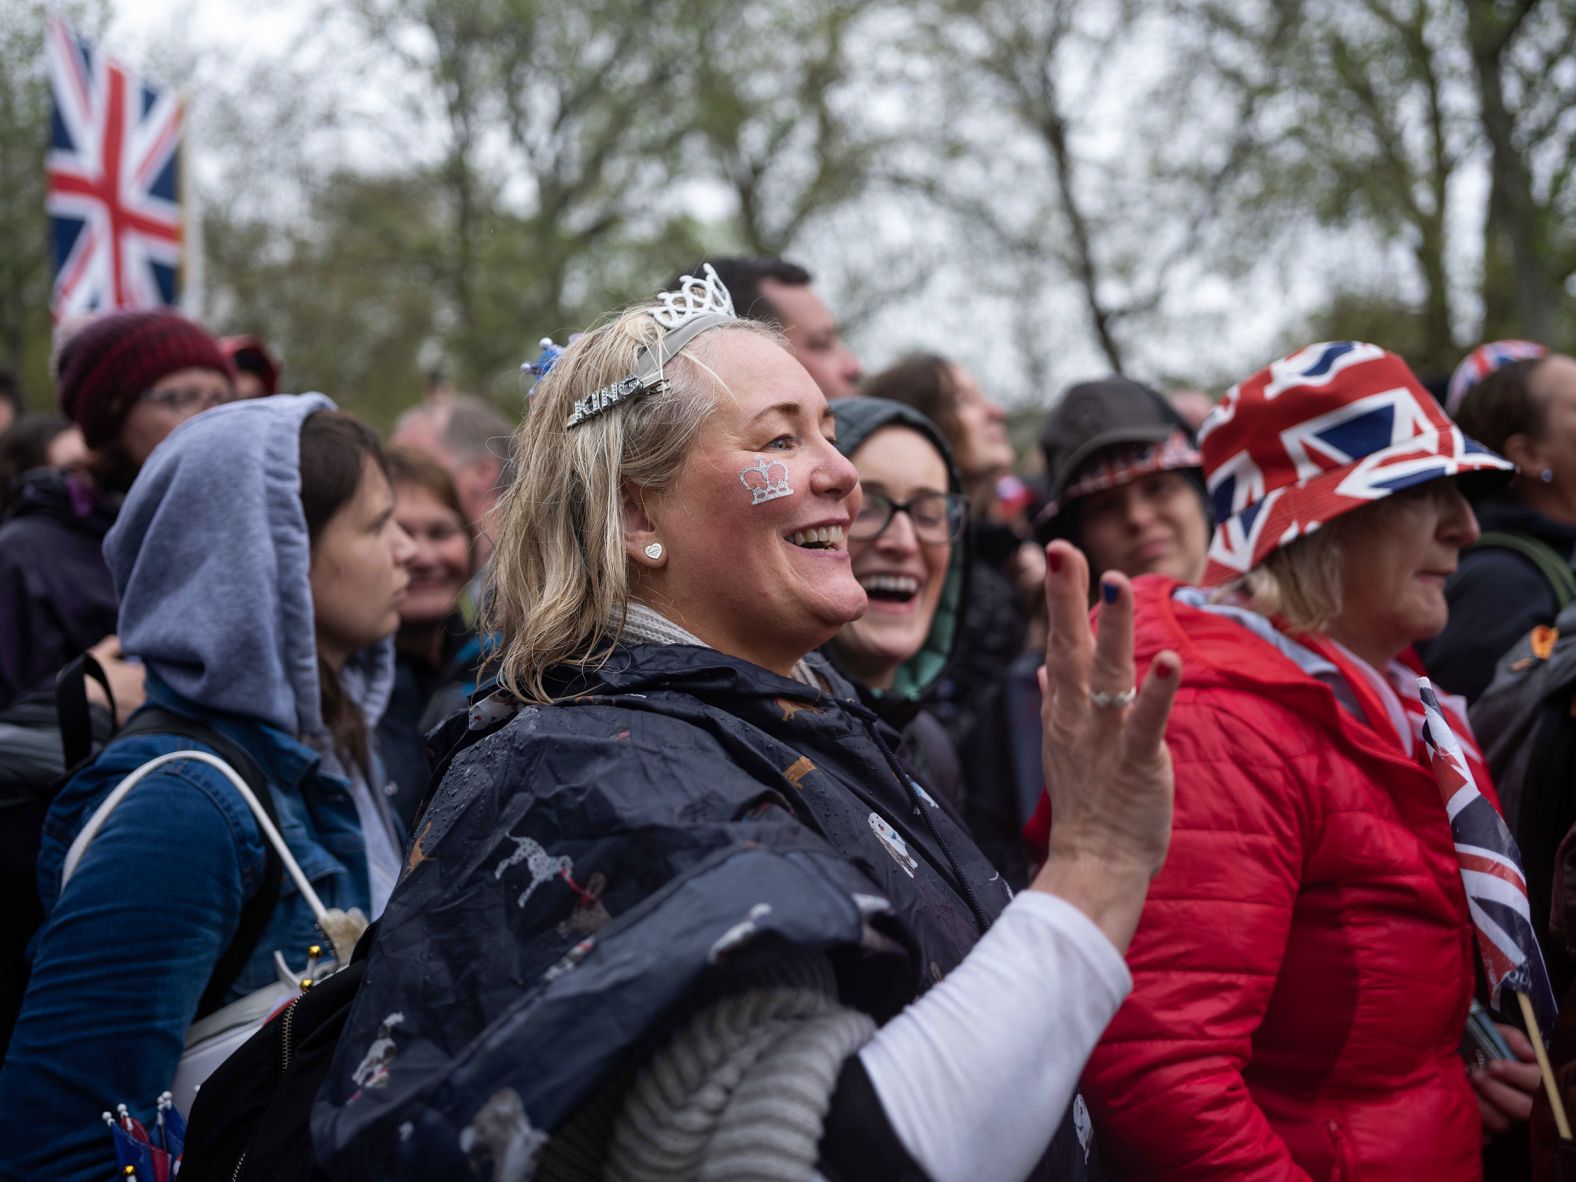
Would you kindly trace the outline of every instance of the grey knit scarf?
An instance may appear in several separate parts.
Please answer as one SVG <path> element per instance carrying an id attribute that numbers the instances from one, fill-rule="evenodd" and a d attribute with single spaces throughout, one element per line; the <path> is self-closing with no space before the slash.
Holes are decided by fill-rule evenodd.
<path id="1" fill-rule="evenodd" d="M 756 968 L 743 988 L 700 1005 L 638 1070 L 614 1080 L 546 1142 L 536 1166 L 535 1182 L 808 1182 L 814 1179 L 823 1124 L 843 1063 L 874 1035 L 874 1021 L 836 1001 L 836 980 L 825 954 L 788 954 Z"/>

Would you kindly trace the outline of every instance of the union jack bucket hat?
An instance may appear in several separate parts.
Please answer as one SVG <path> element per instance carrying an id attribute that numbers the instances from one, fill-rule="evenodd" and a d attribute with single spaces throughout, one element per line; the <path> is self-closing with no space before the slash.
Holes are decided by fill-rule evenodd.
<path id="1" fill-rule="evenodd" d="M 1537 360 L 1547 356 L 1549 351 L 1546 346 L 1536 342 L 1514 339 L 1487 342 L 1475 349 L 1460 362 L 1452 375 L 1447 389 L 1446 410 L 1453 416 L 1458 416 L 1462 405 L 1468 394 L 1490 375 L 1515 362 Z"/>
<path id="2" fill-rule="evenodd" d="M 1336 517 L 1410 487 L 1444 477 L 1491 472 L 1500 483 L 1514 473 L 1514 465 L 1461 433 L 1400 357 L 1366 342 L 1336 342 L 1311 345 L 1277 361 L 1232 388 L 1200 429 L 1204 474 L 1217 522 L 1202 583 L 1206 587 L 1223 585 L 1245 574 L 1276 549 L 1310 533 Z"/>

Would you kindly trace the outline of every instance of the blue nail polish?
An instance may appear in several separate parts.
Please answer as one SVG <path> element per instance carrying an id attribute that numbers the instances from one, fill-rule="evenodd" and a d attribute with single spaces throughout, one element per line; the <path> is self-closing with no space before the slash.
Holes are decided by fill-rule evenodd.
<path id="1" fill-rule="evenodd" d="M 1101 584 L 1101 594 L 1103 599 L 1106 604 L 1114 604 L 1117 600 L 1119 592 L 1119 588 L 1116 584 L 1109 582 Z"/>

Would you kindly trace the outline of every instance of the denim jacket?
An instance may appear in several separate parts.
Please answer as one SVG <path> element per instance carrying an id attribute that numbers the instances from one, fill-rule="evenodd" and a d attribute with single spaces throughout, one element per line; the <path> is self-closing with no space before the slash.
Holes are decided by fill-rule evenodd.
<path id="1" fill-rule="evenodd" d="M 0 1077 L 0 1178 L 98 1181 L 112 1172 L 111 1142 L 98 1114 L 122 1102 L 144 1120 L 172 1079 L 212 968 L 237 931 L 243 903 L 258 889 L 265 869 L 264 839 L 248 807 L 219 771 L 195 761 L 174 761 L 143 779 L 119 804 L 84 855 L 64 893 L 59 886 L 66 851 L 93 811 L 125 776 L 159 754 L 195 745 L 178 737 L 144 734 L 109 743 L 97 760 L 63 787 L 46 820 L 37 873 L 47 918 L 35 940 L 32 977 Z M 327 908 L 369 907 L 363 835 L 347 781 L 320 770 L 318 753 L 276 728 L 238 716 L 205 713 L 150 675 L 149 701 L 205 722 L 252 755 L 268 780 L 283 839 Z M 234 1000 L 274 980 L 273 952 L 278 948 L 292 966 L 304 963 L 306 946 L 320 940 L 311 912 L 287 874 L 268 926 L 225 999 Z"/>

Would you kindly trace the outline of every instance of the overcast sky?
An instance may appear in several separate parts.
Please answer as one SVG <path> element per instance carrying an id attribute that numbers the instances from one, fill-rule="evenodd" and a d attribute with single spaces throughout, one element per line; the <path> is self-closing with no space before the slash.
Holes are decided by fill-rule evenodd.
<path id="1" fill-rule="evenodd" d="M 231 0 L 114 0 L 108 37 L 110 53 L 129 58 L 133 48 L 145 50 L 154 39 L 183 35 L 196 45 L 254 46 L 263 52 L 275 52 L 284 49 L 303 22 L 303 6 L 295 0 L 271 0 L 267 4 Z"/>
<path id="2" fill-rule="evenodd" d="M 1168 295 L 1160 327 L 1128 342 L 1133 376 L 1153 378 L 1189 374 L 1226 379 L 1244 376 L 1279 353 L 1306 342 L 1289 337 L 1289 327 L 1304 321 L 1330 290 L 1333 274 L 1348 280 L 1364 274 L 1383 286 L 1396 257 L 1332 237 L 1311 247 L 1295 264 L 1249 281 L 1228 282 L 1203 270 Z M 1010 299 L 979 300 L 979 277 L 951 262 L 930 274 L 911 292 L 864 319 L 851 333 L 870 370 L 919 347 L 962 359 L 1005 401 L 1045 403 L 1061 385 L 1099 374 L 1107 367 L 1094 345 L 1076 290 L 1047 289 L 1042 348 L 1054 358 L 1049 390 L 1032 388 L 1015 351 Z M 190 48 L 251 58 L 283 53 L 306 26 L 309 0 L 115 0 L 105 49 L 133 65 Z M 863 207 L 842 212 L 805 237 L 802 260 L 820 277 L 835 308 L 844 274 L 844 243 L 889 258 L 945 250 L 955 244 L 937 240 L 938 226 L 917 225 L 864 202 Z M 1118 159 L 1124 150 L 1123 120 L 1131 117 L 1118 98 L 1076 113 L 1084 124 L 1084 149 Z M 1139 75 L 1161 66 L 1164 46 L 1137 44 L 1124 68 Z M 726 213 L 716 196 L 700 185 L 691 192 L 701 217 Z M 1469 201 L 1464 216 L 1477 216 Z"/>

